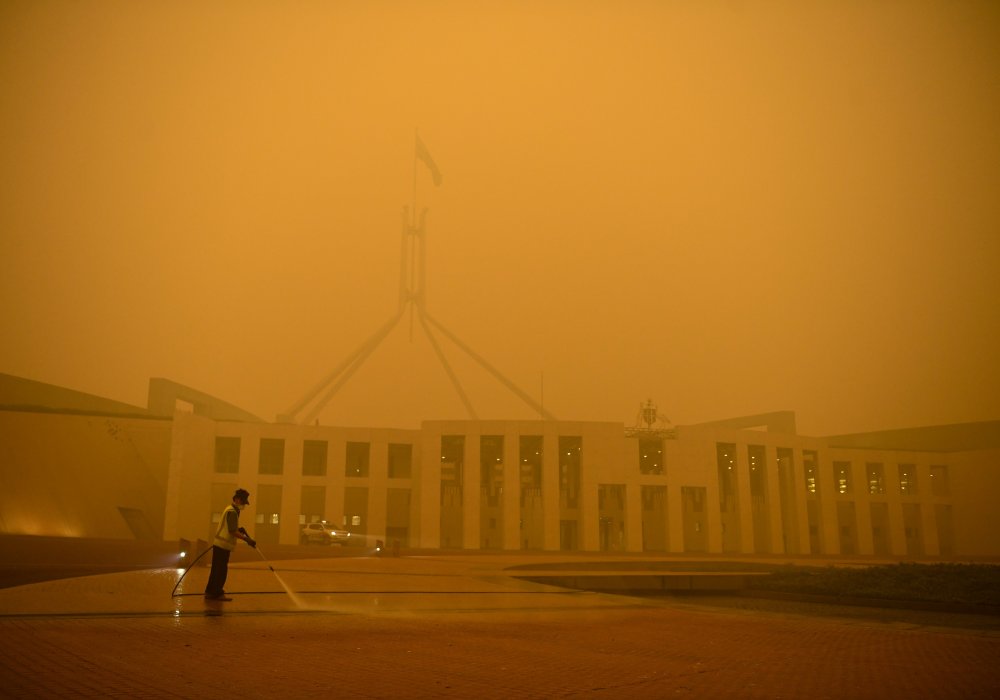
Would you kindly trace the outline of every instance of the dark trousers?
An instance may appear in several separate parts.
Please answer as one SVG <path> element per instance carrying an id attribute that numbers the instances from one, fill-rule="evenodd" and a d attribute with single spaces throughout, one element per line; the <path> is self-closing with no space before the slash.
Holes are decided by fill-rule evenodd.
<path id="1" fill-rule="evenodd" d="M 208 582 L 205 591 L 205 596 L 221 596 L 224 591 L 224 587 L 228 573 L 228 567 L 231 551 L 217 546 L 213 545 L 211 570 Z"/>

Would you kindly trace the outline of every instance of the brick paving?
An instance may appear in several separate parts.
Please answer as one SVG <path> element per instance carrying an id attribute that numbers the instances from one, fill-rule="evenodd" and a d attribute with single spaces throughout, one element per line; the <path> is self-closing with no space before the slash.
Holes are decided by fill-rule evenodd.
<path id="1" fill-rule="evenodd" d="M 207 604 L 195 593 L 204 583 L 204 571 L 192 570 L 186 596 L 170 599 L 177 572 L 124 573 L 34 584 L 0 591 L 0 697 L 91 697 L 178 698 L 236 696 L 254 698 L 669 698 L 987 698 L 1000 697 L 1000 626 L 995 619 L 869 613 L 787 608 L 710 607 L 697 599 L 643 599 L 595 593 L 569 593 L 504 577 L 503 562 L 477 560 L 369 561 L 276 565 L 281 581 L 264 568 L 234 568 L 230 576 L 231 603 Z M 297 593 L 294 599 L 282 592 L 284 584 Z"/>

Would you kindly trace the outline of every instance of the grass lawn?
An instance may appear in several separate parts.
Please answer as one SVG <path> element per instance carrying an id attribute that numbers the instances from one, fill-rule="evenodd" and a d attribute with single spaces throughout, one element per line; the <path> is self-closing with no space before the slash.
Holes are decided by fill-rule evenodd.
<path id="1" fill-rule="evenodd" d="M 901 563 L 901 564 L 866 567 L 819 567 L 785 566 L 777 568 L 768 576 L 755 577 L 748 581 L 750 589 L 790 593 L 893 600 L 903 600 L 1000 606 L 1000 566 L 973 564 L 927 564 Z"/>

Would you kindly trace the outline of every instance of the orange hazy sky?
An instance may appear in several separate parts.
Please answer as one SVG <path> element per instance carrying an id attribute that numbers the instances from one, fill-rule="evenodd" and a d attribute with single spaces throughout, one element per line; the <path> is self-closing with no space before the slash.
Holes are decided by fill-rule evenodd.
<path id="1" fill-rule="evenodd" d="M 270 420 L 290 406 L 397 311 L 401 210 L 414 200 L 414 129 L 418 129 L 445 178 L 439 188 L 418 168 L 417 207 L 427 207 L 427 310 L 560 419 L 635 421 L 639 403 L 651 397 L 672 422 L 682 424 L 781 409 L 796 410 L 801 432 L 815 435 L 1000 418 L 1000 4 L 991 2 L 491 1 L 167 2 L 5 0 L 0 15 L 0 371 L 143 405 L 149 376 L 164 376 L 230 401 Z M 405 319 L 320 415 L 323 423 L 410 427 L 427 418 L 464 418 L 465 412 L 418 325 Z M 534 413 L 442 339 L 481 418 L 531 418 Z"/>

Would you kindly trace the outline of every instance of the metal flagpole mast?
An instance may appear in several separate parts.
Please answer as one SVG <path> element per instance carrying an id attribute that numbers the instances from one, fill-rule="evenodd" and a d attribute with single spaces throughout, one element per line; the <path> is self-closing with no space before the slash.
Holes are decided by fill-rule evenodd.
<path id="1" fill-rule="evenodd" d="M 419 134 L 418 129 L 415 129 L 415 134 L 413 162 L 412 199 L 411 218 L 408 231 L 407 242 L 409 262 L 409 277 L 408 292 L 412 303 L 412 296 L 414 292 L 413 285 L 415 277 L 415 267 L 416 263 L 414 253 L 415 246 L 413 237 L 416 233 L 417 185 L 417 163 L 418 159 L 417 146 L 419 139 Z M 409 335 L 411 343 L 413 341 L 414 321 L 413 307 L 411 302 L 410 311 L 410 318 Z"/>
<path id="2" fill-rule="evenodd" d="M 419 133 L 418 129 L 415 129 L 415 136 L 413 158 L 413 169 L 412 192 L 411 226 L 415 226 L 416 222 L 417 179 L 417 163 L 418 159 L 417 146 L 419 139 Z"/>
<path id="3" fill-rule="evenodd" d="M 410 312 L 410 338 L 412 343 L 415 314 L 419 316 L 420 322 L 433 350 L 471 418 L 478 421 L 477 414 L 435 336 L 437 330 L 525 403 L 537 411 L 544 420 L 556 420 L 544 407 L 544 378 L 541 389 L 542 403 L 538 403 L 457 337 L 426 311 L 425 283 L 426 279 L 426 208 L 417 216 L 417 160 L 424 160 L 432 175 L 436 186 L 441 183 L 441 174 L 428 150 L 419 138 L 419 131 L 415 129 L 415 141 L 411 208 L 403 207 L 402 219 L 399 302 L 397 313 L 353 352 L 325 378 L 289 409 L 287 413 L 278 416 L 279 422 L 296 420 L 296 415 L 305 410 L 305 424 L 315 419 L 339 390 L 361 366 L 400 321 L 408 305 Z M 306 407 L 311 403 L 312 407 L 306 411 Z"/>

